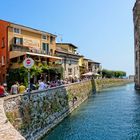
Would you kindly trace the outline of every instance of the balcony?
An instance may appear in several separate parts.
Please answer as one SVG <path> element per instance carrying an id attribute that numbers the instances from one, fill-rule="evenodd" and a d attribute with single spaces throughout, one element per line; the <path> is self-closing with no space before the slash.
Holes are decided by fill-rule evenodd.
<path id="1" fill-rule="evenodd" d="M 24 46 L 15 44 L 14 44 L 10 46 L 10 51 L 17 51 L 26 52 L 30 52 L 30 51 L 29 47 Z"/>
<path id="2" fill-rule="evenodd" d="M 46 50 L 41 50 L 31 47 L 29 47 L 17 44 L 12 44 L 10 47 L 10 51 L 16 51 L 25 52 L 29 52 L 41 54 L 49 55 L 53 56 L 53 53 L 49 52 L 44 51 Z"/>
<path id="3" fill-rule="evenodd" d="M 65 52 L 69 52 L 67 51 L 69 50 L 61 47 L 57 47 L 56 50 Z"/>

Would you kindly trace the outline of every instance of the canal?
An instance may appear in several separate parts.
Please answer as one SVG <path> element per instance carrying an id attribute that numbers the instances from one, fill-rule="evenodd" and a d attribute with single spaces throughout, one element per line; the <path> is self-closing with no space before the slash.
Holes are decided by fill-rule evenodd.
<path id="1" fill-rule="evenodd" d="M 42 139 L 45 140 L 140 140 L 140 93 L 136 92 L 134 89 L 134 85 L 132 84 L 128 84 L 128 85 L 112 88 L 107 89 L 102 91 L 102 92 L 91 95 L 87 101 L 86 101 L 77 109 L 63 121 L 53 130 L 46 136 Z"/>

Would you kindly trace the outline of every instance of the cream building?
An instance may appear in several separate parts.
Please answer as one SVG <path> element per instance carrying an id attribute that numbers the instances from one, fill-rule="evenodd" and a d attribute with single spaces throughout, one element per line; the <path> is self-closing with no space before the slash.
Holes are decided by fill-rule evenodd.
<path id="1" fill-rule="evenodd" d="M 99 62 L 96 62 L 92 60 L 88 59 L 88 70 L 89 72 L 93 72 L 94 76 L 95 75 L 101 74 L 101 68 L 102 70 L 101 65 Z"/>
<path id="2" fill-rule="evenodd" d="M 62 58 L 62 64 L 64 71 L 64 78 L 68 78 L 73 77 L 73 78 L 75 77 L 79 78 L 80 76 L 79 61 L 79 57 L 80 59 L 81 55 L 79 55 L 76 53 L 77 47 L 74 45 L 70 43 L 57 43 L 56 54 L 57 56 Z"/>

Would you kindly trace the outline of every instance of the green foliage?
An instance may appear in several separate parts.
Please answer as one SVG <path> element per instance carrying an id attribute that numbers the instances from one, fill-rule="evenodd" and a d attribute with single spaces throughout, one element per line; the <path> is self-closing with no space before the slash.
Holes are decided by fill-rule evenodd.
<path id="1" fill-rule="evenodd" d="M 58 79 L 63 79 L 63 67 L 49 67 L 47 70 L 47 72 L 51 75 L 49 76 L 53 75 L 57 75 L 58 77 Z"/>
<path id="2" fill-rule="evenodd" d="M 32 77 L 37 76 L 43 72 L 42 67 L 40 67 L 36 65 L 35 65 L 31 68 L 30 73 L 31 71 L 31 78 L 34 78 Z"/>
<path id="3" fill-rule="evenodd" d="M 14 123 L 15 117 L 14 118 L 14 113 L 12 112 L 6 112 L 6 115 L 8 119 L 11 123 Z"/>
<path id="4" fill-rule="evenodd" d="M 126 72 L 122 71 L 115 71 L 104 69 L 102 71 L 102 76 L 106 78 L 122 78 L 122 77 L 126 76 Z"/>
<path id="5" fill-rule="evenodd" d="M 10 69 L 9 72 L 9 76 L 7 77 L 7 81 L 8 89 L 10 89 L 10 88 L 14 82 L 19 81 L 20 82 L 21 81 L 25 83 L 27 83 L 27 75 L 26 77 L 27 73 L 27 70 L 23 67 L 15 69 Z"/>

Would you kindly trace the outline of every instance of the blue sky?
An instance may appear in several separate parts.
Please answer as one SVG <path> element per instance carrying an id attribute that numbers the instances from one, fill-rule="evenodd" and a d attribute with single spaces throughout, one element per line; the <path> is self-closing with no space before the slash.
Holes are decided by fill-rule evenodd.
<path id="1" fill-rule="evenodd" d="M 114 70 L 123 70 L 127 72 L 127 74 L 134 74 L 134 52 L 133 23 L 132 10 L 135 0 L 81 0 L 19 0 L 2 0 L 0 7 L 0 19 L 6 20 L 27 26 L 47 31 L 53 33 L 57 35 L 61 35 L 63 39 L 63 42 L 69 42 L 74 44 L 79 47 L 79 52 L 92 60 L 97 61 L 102 63 L 103 68 Z"/>

